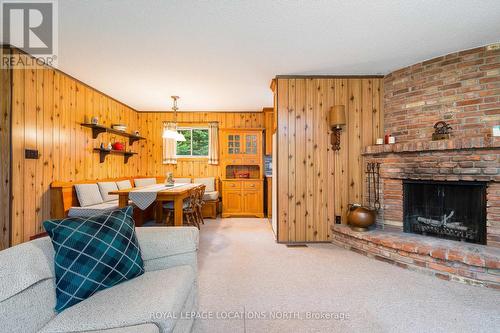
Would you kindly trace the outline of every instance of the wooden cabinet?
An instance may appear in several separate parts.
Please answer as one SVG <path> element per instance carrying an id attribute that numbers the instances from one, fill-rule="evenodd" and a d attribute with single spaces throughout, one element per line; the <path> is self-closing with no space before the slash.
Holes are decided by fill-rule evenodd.
<path id="1" fill-rule="evenodd" d="M 264 217 L 263 158 L 263 129 L 223 129 L 221 132 L 221 164 L 223 176 L 222 183 L 222 217 L 239 216 L 251 216 Z M 244 176 L 249 178 L 238 178 Z"/>
<path id="2" fill-rule="evenodd" d="M 249 216 L 264 217 L 263 208 L 263 180 L 241 180 L 238 179 L 234 180 L 222 180 L 223 186 L 222 200 L 223 208 L 222 217 L 241 216 Z"/>

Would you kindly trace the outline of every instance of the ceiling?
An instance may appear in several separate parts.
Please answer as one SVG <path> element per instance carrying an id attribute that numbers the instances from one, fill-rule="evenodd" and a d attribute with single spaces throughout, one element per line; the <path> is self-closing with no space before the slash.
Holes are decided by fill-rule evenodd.
<path id="1" fill-rule="evenodd" d="M 500 0 L 415 1 L 365 0 L 222 0 L 200 1 L 191 0 L 149 1 L 125 0 L 59 0 L 59 47 L 58 68 L 138 110 L 170 110 L 171 104 L 170 95 L 180 95 L 179 107 L 183 110 L 224 111 L 254 111 L 272 105 L 272 94 L 269 88 L 270 79 L 280 74 L 385 74 L 395 69 L 448 53 L 500 41 Z"/>

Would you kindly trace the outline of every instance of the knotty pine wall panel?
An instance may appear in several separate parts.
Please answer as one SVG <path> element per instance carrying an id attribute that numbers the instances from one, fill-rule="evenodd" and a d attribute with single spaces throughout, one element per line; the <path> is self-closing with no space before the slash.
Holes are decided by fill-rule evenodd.
<path id="1" fill-rule="evenodd" d="M 173 113 L 169 112 L 138 112 L 142 130 L 141 135 L 147 138 L 147 141 L 141 141 L 139 150 L 141 163 L 141 171 L 143 175 L 150 176 L 163 176 L 168 172 L 173 172 L 176 177 L 221 177 L 221 172 L 219 165 L 208 165 L 208 158 L 182 158 L 178 159 L 177 165 L 163 165 L 162 139 L 163 121 L 174 121 Z M 208 126 L 207 122 L 215 121 L 219 123 L 219 128 L 263 128 L 264 117 L 263 112 L 178 112 L 177 121 L 179 127 L 202 126 Z"/>
<path id="2" fill-rule="evenodd" d="M 0 69 L 0 148 L 0 209 L 0 250 L 8 247 L 10 242 L 10 213 L 11 167 L 10 163 L 11 139 L 11 82 L 12 74 L 11 70 L 2 66 Z M 10 49 L 1 47 L 0 52 L 7 55 L 10 54 Z"/>
<path id="3" fill-rule="evenodd" d="M 348 203 L 363 203 L 364 199 L 362 147 L 375 143 L 376 138 L 382 136 L 383 111 L 381 107 L 381 96 L 382 80 L 378 78 L 277 78 L 278 139 L 278 241 L 283 242 L 315 242 L 328 241 L 330 237 L 329 227 L 335 220 L 335 216 L 340 215 L 345 224 Z M 332 105 L 345 105 L 347 122 L 341 134 L 341 151 L 332 151 L 330 143 L 330 129 L 328 125 L 328 111 Z"/>
<path id="4" fill-rule="evenodd" d="M 50 217 L 50 184 L 54 181 L 75 181 L 87 179 L 100 179 L 141 174 L 140 158 L 136 156 L 131 157 L 128 164 L 124 164 L 122 156 L 109 155 L 104 163 L 99 163 L 99 154 L 92 150 L 103 142 L 107 143 L 114 140 L 115 136 L 105 133 L 93 141 L 91 130 L 80 126 L 80 123 L 88 122 L 93 115 L 99 117 L 99 122 L 107 126 L 116 123 L 126 124 L 131 131 L 139 128 L 139 116 L 136 111 L 60 72 L 49 68 L 24 69 L 18 68 L 13 70 L 12 95 L 12 140 L 13 144 L 12 159 L 12 177 L 13 181 L 12 196 L 11 246 L 28 240 L 32 236 L 42 231 L 42 221 Z M 38 149 L 40 159 L 24 159 L 24 149 Z M 116 140 L 126 140 L 117 135 Z M 131 149 L 137 150 L 138 142 Z M 21 53 L 19 57 L 28 57 Z"/>

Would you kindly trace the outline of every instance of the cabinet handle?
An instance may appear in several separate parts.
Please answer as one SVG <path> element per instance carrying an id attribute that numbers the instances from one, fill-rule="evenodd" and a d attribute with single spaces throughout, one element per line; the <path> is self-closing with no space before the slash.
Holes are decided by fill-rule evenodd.
<path id="1" fill-rule="evenodd" d="M 249 186 L 254 187 L 255 187 L 255 184 L 252 184 Z"/>

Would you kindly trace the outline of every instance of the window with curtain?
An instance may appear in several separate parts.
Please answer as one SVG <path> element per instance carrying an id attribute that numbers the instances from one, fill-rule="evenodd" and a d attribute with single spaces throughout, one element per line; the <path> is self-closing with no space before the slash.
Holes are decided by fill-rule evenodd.
<path id="1" fill-rule="evenodd" d="M 180 142 L 176 142 L 176 157 L 208 157 L 209 155 L 210 140 L 209 129 L 207 128 L 187 128 L 178 128 L 178 132 L 184 135 L 186 141 Z"/>

